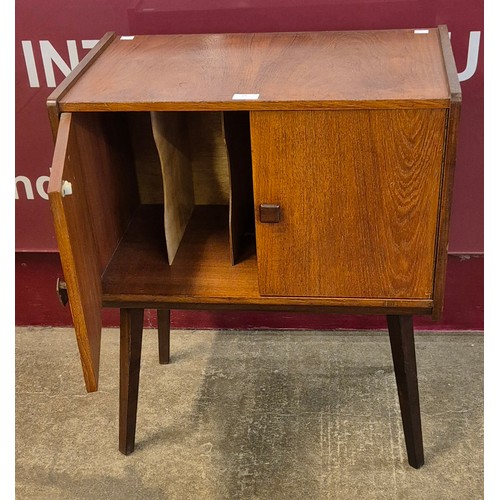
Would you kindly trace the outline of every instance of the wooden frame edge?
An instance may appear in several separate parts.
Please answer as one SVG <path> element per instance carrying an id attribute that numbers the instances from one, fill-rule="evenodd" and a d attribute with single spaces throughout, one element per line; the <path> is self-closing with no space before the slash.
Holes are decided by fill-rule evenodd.
<path id="1" fill-rule="evenodd" d="M 454 57 L 446 25 L 439 25 L 439 32 L 443 61 L 447 76 L 450 95 L 450 108 L 448 114 L 446 129 L 445 150 L 443 160 L 443 167 L 441 183 L 441 195 L 437 233 L 436 258 L 433 295 L 434 301 L 432 316 L 433 320 L 439 320 L 442 315 L 444 304 L 445 283 L 447 262 L 448 242 L 454 174 L 456 159 L 458 128 L 460 117 L 462 94 Z"/>
<path id="2" fill-rule="evenodd" d="M 462 93 L 455 61 L 449 36 L 447 25 L 439 25 L 438 27 L 443 61 L 447 76 L 451 100 L 453 102 L 457 101 L 461 102 L 462 98 Z"/>
<path id="3" fill-rule="evenodd" d="M 61 111 L 59 102 L 77 81 L 101 54 L 116 37 L 115 32 L 107 32 L 71 72 L 52 92 L 47 99 L 47 104 L 49 119 L 51 125 L 54 142 L 57 136 L 57 131 L 59 123 L 59 115 Z"/>
<path id="4" fill-rule="evenodd" d="M 87 325 L 84 318 L 80 287 L 77 277 L 73 271 L 75 267 L 72 245 L 67 230 L 67 222 L 62 200 L 61 189 L 61 183 L 66 153 L 66 147 L 69 139 L 71 126 L 71 114 L 64 114 L 61 118 L 60 132 L 56 141 L 53 165 L 49 182 L 48 196 L 54 223 L 54 227 L 59 250 L 61 265 L 64 277 L 68 285 L 69 304 L 76 335 L 85 384 L 87 392 L 95 392 L 98 388 L 98 364 L 96 373 L 92 361 L 91 349 L 87 339 Z"/>

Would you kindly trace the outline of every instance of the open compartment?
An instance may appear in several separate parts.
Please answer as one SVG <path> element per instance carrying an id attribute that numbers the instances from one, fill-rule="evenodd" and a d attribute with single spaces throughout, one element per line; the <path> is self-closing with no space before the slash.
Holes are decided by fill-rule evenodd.
<path id="1" fill-rule="evenodd" d="M 222 213 L 222 207 L 214 211 L 213 206 L 226 207 L 226 223 L 229 229 L 229 258 L 232 264 L 238 263 L 254 249 L 255 233 L 253 202 L 249 118 L 248 112 L 153 112 L 149 113 L 134 113 L 129 116 L 129 124 L 134 152 L 138 185 L 142 204 L 163 204 L 166 250 L 169 264 L 172 265 L 194 211 L 205 212 L 208 218 L 214 213 Z"/>
<path id="2" fill-rule="evenodd" d="M 103 303 L 143 301 L 160 295 L 177 297 L 181 300 L 224 301 L 229 295 L 254 296 L 258 294 L 254 242 L 254 227 L 250 141 L 248 113 L 192 112 L 77 112 L 61 114 L 59 124 L 49 186 L 49 196 L 55 227 L 87 388 L 90 392 L 97 388 L 101 331 L 101 310 Z"/>
<path id="3" fill-rule="evenodd" d="M 158 297 L 175 297 L 179 302 L 192 301 L 212 303 L 226 300 L 228 296 L 242 297 L 258 295 L 252 179 L 252 169 L 248 112 L 243 112 L 137 112 L 127 116 L 133 155 L 133 165 L 140 201 L 128 227 L 102 277 L 102 288 L 107 305 L 122 301 L 143 303 Z"/>

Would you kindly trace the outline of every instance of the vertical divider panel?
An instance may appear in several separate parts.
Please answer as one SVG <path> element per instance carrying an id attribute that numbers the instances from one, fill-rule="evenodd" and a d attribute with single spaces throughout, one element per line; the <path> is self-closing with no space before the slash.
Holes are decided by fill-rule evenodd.
<path id="1" fill-rule="evenodd" d="M 151 120 L 153 135 L 160 158 L 163 180 L 165 228 L 165 234 L 169 265 L 173 263 L 177 251 L 194 208 L 194 200 L 193 177 L 189 149 L 189 141 L 188 132 L 183 113 L 177 112 L 151 112 Z"/>
<path id="2" fill-rule="evenodd" d="M 227 150 L 230 185 L 229 208 L 229 230 L 231 263 L 235 266 L 245 255 L 245 250 L 249 247 L 244 238 L 255 234 L 255 226 L 253 202 L 252 167 L 249 112 L 232 111 L 222 113 L 223 131 Z"/>

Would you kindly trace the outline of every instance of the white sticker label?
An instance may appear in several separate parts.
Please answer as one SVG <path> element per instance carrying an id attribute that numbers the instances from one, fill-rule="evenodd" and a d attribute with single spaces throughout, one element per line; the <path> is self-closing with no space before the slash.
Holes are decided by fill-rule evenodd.
<path id="1" fill-rule="evenodd" d="M 234 93 L 232 99 L 235 100 L 256 100 L 258 99 L 260 94 L 240 94 L 236 93 L 235 95 Z"/>
<path id="2" fill-rule="evenodd" d="M 417 34 L 428 34 L 429 32 L 429 30 L 427 29 L 418 29 L 414 30 L 414 33 Z"/>
<path id="3" fill-rule="evenodd" d="M 122 36 L 121 35 L 120 40 L 133 40 L 134 38 L 134 36 Z"/>

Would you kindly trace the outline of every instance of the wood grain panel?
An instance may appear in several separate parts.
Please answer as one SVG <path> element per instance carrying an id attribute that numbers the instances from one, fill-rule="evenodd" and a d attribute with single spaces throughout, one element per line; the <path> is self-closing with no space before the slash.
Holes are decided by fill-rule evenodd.
<path id="1" fill-rule="evenodd" d="M 48 191 L 64 276 L 67 284 L 70 305 L 87 391 L 96 391 L 98 386 L 101 326 L 101 308 L 102 294 L 97 249 L 95 245 L 85 192 L 82 188 L 78 148 L 75 135 L 72 128 L 72 115 L 62 113 L 56 143 Z M 71 196 L 61 197 L 61 188 L 63 180 L 71 182 L 75 190 Z"/>
<path id="2" fill-rule="evenodd" d="M 210 204 L 229 204 L 229 182 L 227 153 L 224 141 L 221 121 L 223 116 L 218 112 L 172 114 L 168 113 L 155 118 L 155 123 L 159 120 L 163 121 L 170 120 L 177 124 L 178 134 L 182 134 L 183 153 L 186 159 L 191 165 L 195 204 L 203 205 Z M 127 113 L 131 135 L 141 202 L 147 204 L 156 204 L 163 203 L 163 181 L 160 154 L 155 143 L 152 128 L 151 116 L 149 112 Z"/>
<path id="3" fill-rule="evenodd" d="M 142 204 L 163 204 L 163 179 L 160 159 L 153 135 L 151 123 L 151 117 L 149 112 L 137 112 L 135 113 L 127 113 L 127 117 L 130 133 L 140 200 Z"/>
<path id="4" fill-rule="evenodd" d="M 61 100 L 61 109 L 132 110 L 208 110 L 212 109 L 237 110 L 327 107 L 372 107 L 376 106 L 423 107 L 448 107 L 449 97 L 446 76 L 440 56 L 440 43 L 437 29 L 429 29 L 429 34 L 417 34 L 412 30 L 390 30 L 335 32 L 175 35 L 141 35 L 129 40 L 115 39 Z M 259 93 L 259 99 L 252 101 L 234 101 L 234 93 Z"/>
<path id="5" fill-rule="evenodd" d="M 229 205 L 229 184 L 228 161 L 226 147 L 224 141 L 222 123 L 222 116 L 220 112 L 209 112 L 203 113 L 192 112 L 184 113 L 183 117 L 189 138 L 189 152 L 193 175 L 194 196 L 196 205 Z"/>
<path id="6" fill-rule="evenodd" d="M 306 101 L 238 101 L 216 102 L 170 102 L 166 101 L 133 103 L 62 103 L 60 107 L 61 111 L 70 112 L 81 111 L 85 112 L 94 111 L 104 112 L 111 111 L 115 112 L 130 111 L 134 112 L 141 111 L 183 111 L 188 112 L 235 111 L 270 110 L 316 110 L 383 109 L 448 109 L 450 105 L 450 99 L 442 99 L 410 100 L 406 99 L 394 100 L 367 100 L 347 101 L 343 100 L 321 101 L 314 100 Z"/>
<path id="7" fill-rule="evenodd" d="M 266 203 L 278 204 L 281 208 L 281 222 L 277 224 L 256 223 L 256 232 L 260 290 L 264 295 L 319 296 L 378 298 L 389 297 L 431 299 L 433 286 L 436 228 L 446 114 L 446 110 L 357 110 L 359 111 L 251 112 L 255 206 Z"/>
<path id="8" fill-rule="evenodd" d="M 72 126 L 78 147 L 79 157 L 79 183 L 84 185 L 92 227 L 98 253 L 99 273 L 103 272 L 139 203 L 139 197 L 127 122 L 125 113 L 77 113 L 73 115 Z"/>
<path id="9" fill-rule="evenodd" d="M 196 206 L 173 264 L 169 267 L 164 249 L 165 243 L 163 233 L 163 206 L 140 206 L 103 277 L 103 304 L 107 307 L 157 307 L 199 309 L 272 310 L 340 312 L 382 314 L 397 313 L 429 313 L 433 301 L 390 298 L 379 299 L 347 298 L 318 298 L 262 297 L 258 290 L 257 264 L 254 252 L 235 266 L 230 264 L 227 213 L 225 206 Z"/>
<path id="10" fill-rule="evenodd" d="M 126 125 L 120 114 L 106 115 L 91 114 L 62 114 L 56 145 L 48 191 L 65 279 L 67 283 L 70 303 L 87 390 L 92 391 L 97 389 L 100 343 L 102 290 L 100 278 L 126 228 L 138 204 L 137 187 L 127 148 L 128 140 Z M 62 197 L 61 186 L 64 179 L 72 184 L 72 194 Z"/>
<path id="11" fill-rule="evenodd" d="M 151 113 L 151 119 L 153 134 L 160 158 L 163 178 L 165 232 L 168 260 L 169 264 L 173 263 L 178 248 L 194 207 L 193 177 L 190 159 L 188 137 L 186 133 L 181 113 Z"/>

